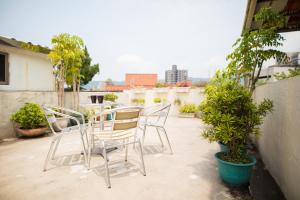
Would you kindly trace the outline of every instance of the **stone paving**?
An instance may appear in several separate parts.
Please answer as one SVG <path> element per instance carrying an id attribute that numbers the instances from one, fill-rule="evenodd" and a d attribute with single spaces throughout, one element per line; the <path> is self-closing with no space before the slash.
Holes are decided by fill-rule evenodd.
<path id="1" fill-rule="evenodd" d="M 128 162 L 124 163 L 124 152 L 121 148 L 109 154 L 112 189 L 106 187 L 103 158 L 99 156 L 92 156 L 92 170 L 87 170 L 83 164 L 83 157 L 80 153 L 80 146 L 79 135 L 75 133 L 67 136 L 62 140 L 55 158 L 49 165 L 49 170 L 45 172 L 41 171 L 51 140 L 51 136 L 31 139 L 18 139 L 14 141 L 0 143 L 0 200 L 7 200 L 59 199 L 70 200 L 83 200 L 87 199 L 120 200 L 134 199 L 151 200 L 187 200 L 198 199 L 204 200 L 208 199 L 219 200 L 234 199 L 225 185 L 220 181 L 213 154 L 218 151 L 218 145 L 209 143 L 201 137 L 201 131 L 204 126 L 198 118 L 179 118 L 172 116 L 167 121 L 166 128 L 175 154 L 170 155 L 166 144 L 162 149 L 155 129 L 148 128 L 144 148 L 144 154 L 147 176 L 141 175 L 138 156 L 133 148 L 129 148 Z"/>

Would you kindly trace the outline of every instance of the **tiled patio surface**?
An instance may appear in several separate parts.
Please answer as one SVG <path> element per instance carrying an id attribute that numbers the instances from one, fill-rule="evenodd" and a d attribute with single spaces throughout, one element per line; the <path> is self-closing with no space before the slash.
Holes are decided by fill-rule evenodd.
<path id="1" fill-rule="evenodd" d="M 129 199 L 156 200 L 188 200 L 193 199 L 197 200 L 216 199 L 232 199 L 227 189 L 219 180 L 214 155 L 218 148 L 217 144 L 210 144 L 199 135 L 203 126 L 200 119 L 169 117 L 166 127 L 173 148 L 174 154 L 170 155 L 167 147 L 161 148 L 155 129 L 148 128 L 145 142 L 144 154 L 147 176 L 143 176 L 139 171 L 138 156 L 130 146 L 128 162 L 124 163 L 124 151 L 118 150 L 109 154 L 109 158 L 112 162 L 110 166 L 112 188 L 108 189 L 105 182 L 103 157 L 98 156 L 92 158 L 92 170 L 87 170 L 82 163 L 79 138 L 77 134 L 70 135 L 62 139 L 61 144 L 55 158 L 49 166 L 49 171 L 42 172 L 43 163 L 50 144 L 51 137 L 19 140 L 11 142 L 4 142 L 0 144 L 0 200 L 18 200 L 53 199 L 74 200 L 78 199 L 125 200 Z"/>

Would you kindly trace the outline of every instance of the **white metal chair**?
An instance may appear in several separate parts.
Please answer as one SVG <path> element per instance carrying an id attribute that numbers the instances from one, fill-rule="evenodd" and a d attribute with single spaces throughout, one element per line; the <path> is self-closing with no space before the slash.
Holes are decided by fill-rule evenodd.
<path id="1" fill-rule="evenodd" d="M 168 116 L 171 105 L 172 104 L 164 105 L 160 104 L 155 106 L 146 108 L 143 113 L 143 115 L 144 119 L 140 121 L 140 126 L 139 128 L 143 130 L 143 145 L 144 143 L 145 138 L 146 134 L 146 131 L 147 127 L 155 127 L 160 140 L 162 146 L 164 146 L 160 133 L 160 129 L 163 132 L 166 138 L 171 154 L 173 154 L 172 148 L 166 131 L 164 126 Z M 151 119 L 149 118 L 152 117 Z"/>
<path id="2" fill-rule="evenodd" d="M 45 116 L 48 122 L 50 128 L 53 134 L 54 135 L 48 152 L 46 158 L 43 169 L 45 172 L 50 158 L 54 160 L 54 157 L 62 137 L 67 134 L 72 133 L 74 133 L 74 131 L 78 131 L 80 134 L 80 139 L 82 143 L 82 147 L 84 156 L 85 164 L 87 164 L 87 144 L 88 146 L 87 127 L 88 127 L 85 123 L 85 121 L 84 116 L 80 113 L 76 111 L 70 109 L 49 105 L 43 105 L 42 107 L 44 111 Z M 64 128 L 61 128 L 59 124 L 57 122 L 57 117 L 67 118 L 68 119 L 76 121 L 76 125 Z M 74 116 L 73 115 L 79 116 L 78 117 L 78 118 Z M 79 122 L 82 121 L 82 123 Z"/>
<path id="3" fill-rule="evenodd" d="M 103 130 L 94 128 L 91 122 L 92 128 L 91 126 L 90 136 L 95 137 L 99 140 L 102 145 L 103 149 L 103 155 L 105 163 L 107 184 L 108 188 L 111 188 L 111 185 L 109 171 L 107 154 L 107 150 L 113 148 L 121 146 L 125 146 L 125 161 L 127 161 L 128 149 L 128 145 L 137 143 L 140 146 L 139 151 L 142 168 L 142 172 L 145 177 L 146 173 L 144 163 L 143 154 L 140 138 L 139 137 L 135 137 L 138 125 L 141 107 L 122 107 L 104 111 L 93 117 L 95 121 L 98 115 L 103 116 L 108 114 L 112 114 L 113 118 L 111 122 L 112 125 Z M 93 145 L 91 140 L 89 140 L 88 159 L 88 165 L 90 169 L 91 150 Z"/>

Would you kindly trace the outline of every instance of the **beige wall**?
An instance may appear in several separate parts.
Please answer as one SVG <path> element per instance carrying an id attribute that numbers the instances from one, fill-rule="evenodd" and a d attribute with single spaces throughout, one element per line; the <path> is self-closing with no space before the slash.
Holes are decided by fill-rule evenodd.
<path id="1" fill-rule="evenodd" d="M 56 92 L 25 92 L 27 91 L 21 92 L 16 92 L 0 91 L 0 139 L 1 139 L 9 137 L 14 137 L 15 135 L 12 124 L 10 121 L 10 116 L 15 112 L 22 106 L 27 102 L 34 102 L 40 104 L 48 103 L 51 104 L 56 104 L 57 102 L 57 96 Z"/>
<path id="2" fill-rule="evenodd" d="M 9 61 L 9 85 L 0 85 L 0 90 L 11 91 L 54 91 L 54 79 L 52 70 L 52 66 L 50 61 L 45 54 L 37 53 L 28 50 L 24 50 L 6 46 L 0 44 L 0 51 L 8 53 Z"/>
<path id="3" fill-rule="evenodd" d="M 287 79 L 261 86 L 256 89 L 254 96 L 257 101 L 261 101 L 265 98 L 268 98 L 274 101 L 274 109 L 273 113 L 267 116 L 261 128 L 262 134 L 258 141 L 258 146 L 264 162 L 266 166 L 281 188 L 287 199 L 293 200 L 300 199 L 300 143 L 300 76 Z"/>
<path id="4" fill-rule="evenodd" d="M 15 135 L 12 124 L 9 119 L 11 115 L 27 102 L 35 102 L 41 105 L 45 103 L 52 104 L 57 104 L 57 92 L 44 92 L 10 91 L 0 91 L 0 139 L 11 137 L 14 137 Z M 200 104 L 202 97 L 203 89 L 192 89 L 186 88 L 182 89 L 174 88 L 175 89 L 153 90 L 143 90 L 138 92 L 135 90 L 131 90 L 125 91 L 121 93 L 115 93 L 118 97 L 117 102 L 122 103 L 126 105 L 130 105 L 133 98 L 144 98 L 145 100 L 146 106 L 153 104 L 153 99 L 157 96 L 167 99 L 167 102 L 173 103 L 176 98 L 180 98 L 182 102 Z M 80 92 L 80 103 L 83 104 L 91 103 L 90 96 L 93 95 L 102 95 L 107 94 L 104 92 Z M 72 108 L 72 92 L 65 92 L 65 107 Z M 177 114 L 178 110 L 177 106 L 171 106 L 171 114 Z"/>

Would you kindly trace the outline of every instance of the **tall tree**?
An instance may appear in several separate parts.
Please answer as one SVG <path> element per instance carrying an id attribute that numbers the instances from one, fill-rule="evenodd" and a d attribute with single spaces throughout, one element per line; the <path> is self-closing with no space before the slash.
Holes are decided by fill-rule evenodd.
<path id="1" fill-rule="evenodd" d="M 96 74 L 99 72 L 99 64 L 90 65 L 92 60 L 89 54 L 86 45 L 84 49 L 84 54 L 82 62 L 81 72 L 80 83 L 81 85 L 85 85 L 89 83 L 95 75 Z"/>
<path id="2" fill-rule="evenodd" d="M 50 54 L 49 52 L 49 57 L 51 61 L 54 66 L 54 74 L 56 82 L 56 86 L 58 93 L 58 106 L 64 106 L 64 85 L 72 86 L 73 90 L 73 107 L 77 108 L 79 97 L 78 93 L 79 91 L 76 86 L 80 84 L 80 69 L 82 65 L 82 58 L 84 54 L 83 49 L 84 45 L 83 41 L 80 37 L 66 33 L 52 37 L 51 43 L 52 41 L 52 48 Z"/>
<path id="3" fill-rule="evenodd" d="M 285 25 L 285 18 L 280 14 L 273 11 L 269 8 L 263 8 L 255 15 L 254 19 L 256 23 L 261 25 L 260 29 L 254 30 L 246 30 L 233 46 L 235 47 L 234 51 L 227 56 L 229 63 L 227 69 L 232 73 L 236 74 L 238 78 L 245 78 L 249 79 L 248 85 L 247 85 L 250 91 L 253 92 L 255 88 L 256 82 L 258 81 L 261 71 L 264 62 L 272 58 L 283 61 L 287 60 L 286 54 L 276 49 L 281 46 L 284 39 L 278 32 L 278 29 Z"/>

